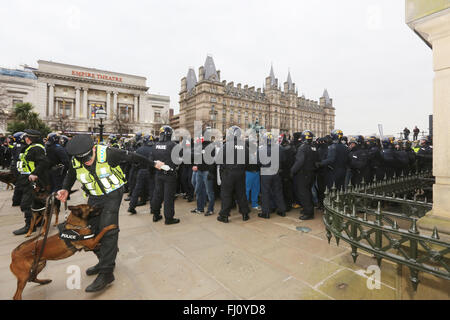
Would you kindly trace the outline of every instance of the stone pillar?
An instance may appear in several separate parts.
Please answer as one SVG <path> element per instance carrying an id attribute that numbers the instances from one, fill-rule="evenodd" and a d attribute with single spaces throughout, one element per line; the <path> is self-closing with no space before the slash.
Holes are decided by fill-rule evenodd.
<path id="1" fill-rule="evenodd" d="M 134 122 L 138 123 L 137 122 L 139 121 L 138 112 L 138 108 L 139 104 L 138 95 L 135 95 L 134 98 L 134 105 L 133 114 Z"/>
<path id="2" fill-rule="evenodd" d="M 80 93 L 81 88 L 80 87 L 76 87 L 75 90 L 76 90 L 75 101 L 75 108 L 73 113 L 73 117 L 75 118 L 82 118 L 81 102 Z M 79 116 L 77 117 L 77 112 Z"/>
<path id="3" fill-rule="evenodd" d="M 89 119 L 89 114 L 90 112 L 88 106 L 88 90 L 87 88 L 83 88 L 83 105 L 82 110 L 83 108 L 82 117 L 80 118 Z"/>
<path id="4" fill-rule="evenodd" d="M 109 91 L 107 91 L 106 100 L 106 109 L 109 116 L 108 118 L 111 120 L 113 120 L 114 116 L 114 110 L 111 106 L 111 92 Z"/>
<path id="5" fill-rule="evenodd" d="M 431 44 L 433 49 L 433 68 L 435 73 L 434 84 L 433 115 L 433 174 L 436 178 L 436 182 L 433 188 L 433 210 L 423 218 L 419 220 L 419 226 L 424 229 L 429 230 L 436 226 L 439 232 L 450 235 L 450 168 L 448 155 L 450 154 L 450 146 L 449 129 L 448 125 L 450 121 L 450 72 L 450 7 L 439 12 L 439 14 L 434 14 L 415 22 L 413 27 L 416 31 L 425 36 L 425 40 Z"/>
<path id="6" fill-rule="evenodd" d="M 55 112 L 54 95 L 54 84 L 49 84 L 49 116 L 50 118 L 54 118 L 55 116 Z"/>
<path id="7" fill-rule="evenodd" d="M 118 100 L 118 92 L 114 92 L 113 98 L 113 102 L 112 109 L 114 109 L 114 111 L 117 115 L 117 116 L 121 115 L 119 113 L 118 102 L 117 104 Z"/>

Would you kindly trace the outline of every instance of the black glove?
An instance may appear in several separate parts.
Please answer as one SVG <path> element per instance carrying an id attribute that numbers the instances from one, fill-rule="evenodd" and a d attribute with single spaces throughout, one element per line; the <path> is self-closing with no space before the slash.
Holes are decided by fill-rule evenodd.
<path id="1" fill-rule="evenodd" d="M 321 162 L 315 162 L 315 164 L 314 164 L 317 169 L 322 167 Z"/>

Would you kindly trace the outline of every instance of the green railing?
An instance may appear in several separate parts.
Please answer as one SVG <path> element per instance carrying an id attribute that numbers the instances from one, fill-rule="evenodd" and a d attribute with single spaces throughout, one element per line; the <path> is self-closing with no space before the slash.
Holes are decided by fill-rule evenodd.
<path id="1" fill-rule="evenodd" d="M 350 244 L 352 250 L 351 254 L 355 263 L 358 256 L 357 250 L 361 249 L 374 255 L 380 267 L 383 258 L 409 267 L 411 274 L 410 279 L 415 291 L 419 283 L 418 274 L 420 270 L 450 281 L 450 243 L 441 240 L 436 226 L 431 235 L 421 234 L 417 227 L 417 220 L 432 209 L 431 196 L 432 185 L 434 180 L 430 172 L 413 175 L 396 177 L 390 180 L 384 180 L 367 184 L 363 183 L 356 187 L 349 186 L 344 190 L 337 191 L 335 187 L 326 192 L 325 209 L 323 219 L 327 232 L 328 242 L 334 236 L 338 246 L 341 239 Z"/>

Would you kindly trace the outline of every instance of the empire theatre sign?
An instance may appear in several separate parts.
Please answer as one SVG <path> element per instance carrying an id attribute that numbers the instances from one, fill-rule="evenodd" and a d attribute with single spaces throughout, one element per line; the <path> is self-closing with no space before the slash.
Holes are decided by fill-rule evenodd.
<path id="1" fill-rule="evenodd" d="M 103 74 L 98 73 L 84 72 L 73 70 L 72 71 L 72 75 L 75 76 L 83 78 L 88 78 L 100 80 L 105 80 L 109 81 L 122 82 L 122 78 L 120 77 Z"/>

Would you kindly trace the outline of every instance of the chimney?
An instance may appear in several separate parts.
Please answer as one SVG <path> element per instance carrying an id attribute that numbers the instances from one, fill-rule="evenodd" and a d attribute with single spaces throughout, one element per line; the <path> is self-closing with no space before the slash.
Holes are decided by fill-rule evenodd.
<path id="1" fill-rule="evenodd" d="M 181 80 L 181 92 L 183 92 L 187 90 L 187 81 L 186 77 L 183 77 Z"/>
<path id="2" fill-rule="evenodd" d="M 240 90 L 241 90 L 241 83 L 238 83 L 237 85 L 237 89 Z"/>
<path id="3" fill-rule="evenodd" d="M 216 73 L 217 73 L 218 79 L 217 79 L 220 83 L 220 70 L 217 70 Z"/>
<path id="4" fill-rule="evenodd" d="M 203 66 L 202 65 L 199 69 L 199 81 L 203 81 L 204 79 L 205 71 Z"/>

